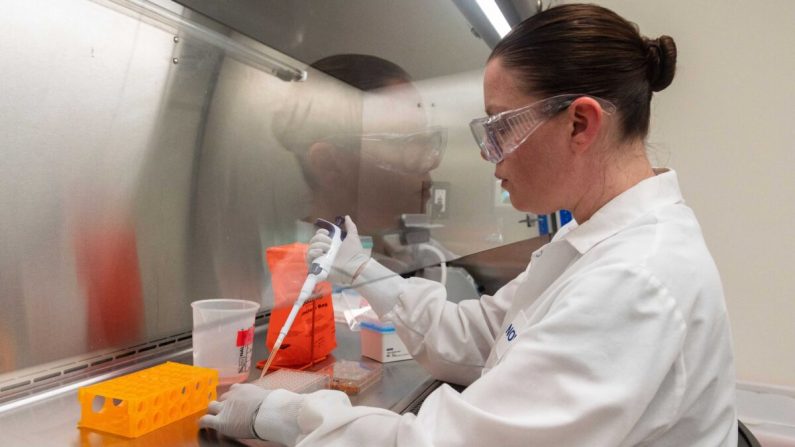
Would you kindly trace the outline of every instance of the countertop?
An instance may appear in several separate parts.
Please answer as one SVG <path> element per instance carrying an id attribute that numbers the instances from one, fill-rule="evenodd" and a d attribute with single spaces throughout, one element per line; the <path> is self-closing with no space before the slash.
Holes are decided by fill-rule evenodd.
<path id="1" fill-rule="evenodd" d="M 240 441 L 220 436 L 215 432 L 199 429 L 198 422 L 204 411 L 193 414 L 138 438 L 130 439 L 76 427 L 81 413 L 76 391 L 73 390 L 0 414 L 0 446 L 150 446 L 228 446 L 235 445 L 268 446 L 277 444 L 255 440 Z M 402 361 L 383 364 L 383 374 L 381 380 L 350 399 L 353 404 L 385 408 L 402 413 L 435 385 L 435 381 L 413 360 Z M 326 363 L 332 362 L 336 359 L 356 360 L 360 359 L 359 333 L 348 330 L 347 325 L 337 324 L 336 328 L 338 345 Z M 264 342 L 267 329 L 263 326 L 256 329 L 255 337 L 254 362 L 264 358 L 267 353 Z M 193 361 L 191 350 L 184 350 L 161 361 L 173 361 L 189 364 Z M 260 370 L 252 369 L 249 380 L 259 378 Z M 226 390 L 219 386 L 218 396 Z"/>

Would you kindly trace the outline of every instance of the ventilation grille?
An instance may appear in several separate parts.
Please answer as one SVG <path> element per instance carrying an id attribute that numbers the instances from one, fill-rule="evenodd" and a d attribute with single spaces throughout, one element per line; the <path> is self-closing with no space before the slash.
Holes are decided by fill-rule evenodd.
<path id="1" fill-rule="evenodd" d="M 83 359 L 70 359 L 60 364 L 56 363 L 43 365 L 39 368 L 33 368 L 0 375 L 0 413 L 15 408 L 18 401 L 47 397 L 74 389 L 76 384 L 83 386 L 155 365 L 164 361 L 189 353 L 192 348 L 192 333 L 188 331 L 127 348 L 98 355 L 93 353 Z M 270 314 L 270 310 L 256 315 L 255 327 L 264 327 Z"/>

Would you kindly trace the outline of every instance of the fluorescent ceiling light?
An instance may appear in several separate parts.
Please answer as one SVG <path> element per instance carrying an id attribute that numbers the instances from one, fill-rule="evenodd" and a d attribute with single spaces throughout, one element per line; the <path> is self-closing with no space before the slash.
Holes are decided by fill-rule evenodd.
<path id="1" fill-rule="evenodd" d="M 509 32 L 511 28 L 507 21 L 494 0 L 475 0 L 501 38 L 505 36 Z"/>

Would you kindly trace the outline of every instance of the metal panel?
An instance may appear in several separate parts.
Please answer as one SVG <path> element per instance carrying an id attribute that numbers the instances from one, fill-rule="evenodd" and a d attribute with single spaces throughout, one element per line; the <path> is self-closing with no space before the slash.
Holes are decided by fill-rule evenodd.
<path id="1" fill-rule="evenodd" d="M 333 54 L 358 53 L 377 55 L 394 62 L 408 71 L 417 80 L 450 75 L 481 68 L 489 52 L 487 44 L 470 31 L 472 26 L 451 1 L 401 0 L 293 0 L 287 1 L 275 0 L 176 0 L 181 3 L 294 58 L 309 63 Z"/>
<path id="2" fill-rule="evenodd" d="M 112 435 L 76 427 L 80 417 L 80 408 L 76 387 L 67 387 L 37 398 L 40 399 L 24 406 L 9 409 L 0 404 L 0 431 L 3 435 L 3 445 L 49 447 L 72 445 L 103 446 L 214 446 L 245 445 L 270 446 L 276 443 L 251 440 L 236 440 L 221 436 L 211 431 L 197 429 L 200 413 L 189 416 L 137 438 L 127 439 Z M 350 398 L 353 404 L 383 408 L 402 413 L 419 396 L 431 387 L 434 381 L 413 359 L 403 361 L 384 364 L 382 379 L 360 393 Z M 359 358 L 360 354 L 358 333 L 350 331 L 348 327 L 340 324 L 337 328 L 339 345 L 330 359 L 317 367 L 322 368 L 337 359 L 350 359 Z M 138 367 L 146 367 L 166 361 L 190 362 L 190 351 L 180 351 L 170 355 L 147 359 L 139 362 Z M 267 354 L 264 347 L 265 331 L 261 326 L 256 332 L 254 358 L 261 359 Z M 80 383 L 87 385 L 119 375 L 129 373 L 130 369 L 120 368 L 114 375 L 108 374 Z M 250 382 L 258 378 L 259 371 L 252 370 L 249 378 Z M 219 395 L 227 389 L 219 386 Z"/>
<path id="3" fill-rule="evenodd" d="M 113 345 L 130 344 L 144 337 L 140 282 L 123 272 L 103 285 L 98 277 L 136 267 L 137 239 L 144 237 L 135 227 L 133 206 L 141 173 L 153 148 L 148 144 L 157 127 L 161 102 L 168 88 L 174 44 L 170 34 L 90 2 L 71 0 L 63 1 L 17 2 L 6 5 L 0 21 L 7 37 L 2 39 L 3 69 L 0 74 L 5 99 L 0 104 L 2 163 L 0 167 L 0 259 L 1 291 L 0 338 L 5 340 L 0 361 L 0 373 Z M 124 283 L 127 295 L 117 297 L 126 313 L 106 322 L 119 327 L 106 337 L 98 323 L 93 333 L 89 323 L 105 309 L 86 298 L 102 289 L 121 288 Z"/>
<path id="4" fill-rule="evenodd" d="M 481 112 L 480 65 L 487 51 L 458 15 L 441 24 L 431 12 L 455 10 L 451 4 L 434 9 L 402 32 L 434 40 L 420 52 L 388 33 L 377 33 L 366 17 L 359 28 L 307 16 L 316 29 L 305 55 L 312 57 L 349 49 L 402 59 L 426 76 L 453 70 L 475 70 L 364 93 L 225 26 L 167 0 L 44 0 L 8 3 L 0 17 L 3 99 L 0 103 L 0 315 L 0 399 L 108 366 L 104 362 L 176 342 L 191 330 L 190 302 L 207 298 L 238 298 L 256 301 L 269 308 L 272 301 L 264 255 L 266 247 L 309 239 L 312 218 L 352 214 L 363 233 L 374 237 L 377 256 L 400 272 L 439 263 L 420 254 L 440 253 L 448 260 L 530 236 L 518 225 L 503 225 L 519 218 L 494 205 L 492 166 L 480 162 L 465 122 Z M 441 166 L 433 172 L 407 173 L 384 166 L 384 160 L 406 165 L 408 158 L 378 149 L 378 142 L 410 141 L 434 124 L 445 127 L 448 143 Z M 448 191 L 447 212 L 429 232 L 436 251 L 400 245 L 400 215 L 425 213 L 429 182 L 445 182 Z M 396 7 L 394 2 L 366 2 L 370 17 Z M 340 33 L 345 30 L 342 47 L 319 45 Z M 300 17 L 306 4 L 297 3 L 286 16 Z M 453 69 L 444 62 L 457 58 L 466 63 Z"/>
<path id="5" fill-rule="evenodd" d="M 271 88 L 285 90 L 287 83 L 273 75 L 267 48 L 243 38 L 229 37 L 229 31 L 172 3 L 157 4 L 135 1 L 51 0 L 8 4 L 1 19 L 5 37 L 0 44 L 4 59 L 0 77 L 4 98 L 0 105 L 0 145 L 3 149 L 0 177 L 0 352 L 0 383 L 6 385 L 34 370 L 44 371 L 104 352 L 111 352 L 190 330 L 190 301 L 227 294 L 232 297 L 262 301 L 267 281 L 261 262 L 254 262 L 247 277 L 216 266 L 208 272 L 202 267 L 215 264 L 224 247 L 200 251 L 201 226 L 195 222 L 204 197 L 195 196 L 209 157 L 225 145 L 206 147 L 208 115 L 216 98 L 216 85 L 225 65 L 238 65 L 271 80 Z M 256 175 L 242 180 L 260 182 Z M 243 210 L 236 208 L 229 219 Z M 282 215 L 291 222 L 296 216 Z"/>

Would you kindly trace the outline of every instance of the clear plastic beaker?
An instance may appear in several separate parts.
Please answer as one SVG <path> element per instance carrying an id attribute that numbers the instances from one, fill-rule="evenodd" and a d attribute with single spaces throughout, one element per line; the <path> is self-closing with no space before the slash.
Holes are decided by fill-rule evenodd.
<path id="1" fill-rule="evenodd" d="M 251 365 L 254 334 L 254 319 L 260 304 L 251 301 L 231 299 L 213 299 L 193 302 L 193 365 L 216 369 L 219 373 L 219 383 L 223 385 L 242 382 L 247 379 Z"/>

